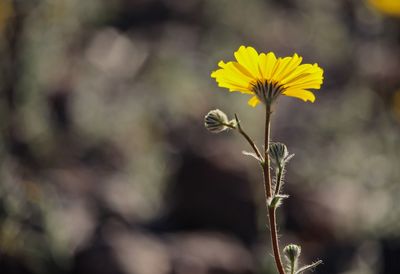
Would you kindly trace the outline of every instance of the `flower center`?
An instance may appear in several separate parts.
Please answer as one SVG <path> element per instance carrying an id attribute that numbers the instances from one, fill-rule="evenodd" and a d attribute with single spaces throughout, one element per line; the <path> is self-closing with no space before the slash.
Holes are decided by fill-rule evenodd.
<path id="1" fill-rule="evenodd" d="M 284 90 L 284 89 L 283 85 L 279 85 L 278 83 L 274 82 L 270 82 L 266 80 L 264 81 L 258 80 L 254 83 L 252 83 L 252 89 L 253 91 L 262 102 L 266 104 L 272 104 L 277 98 Z"/>

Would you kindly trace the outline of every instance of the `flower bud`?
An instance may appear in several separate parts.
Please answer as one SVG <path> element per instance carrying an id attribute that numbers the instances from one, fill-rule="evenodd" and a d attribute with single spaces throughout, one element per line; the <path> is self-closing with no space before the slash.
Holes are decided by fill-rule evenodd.
<path id="1" fill-rule="evenodd" d="M 236 122 L 233 120 L 229 121 L 227 116 L 225 113 L 218 109 L 214 110 L 212 110 L 206 115 L 204 120 L 204 124 L 207 130 L 214 133 L 219 133 L 226 130 L 230 128 L 228 125 L 229 125 L 234 128 L 236 127 Z"/>
<path id="2" fill-rule="evenodd" d="M 283 252 L 287 260 L 292 264 L 293 264 L 297 263 L 299 256 L 300 258 L 301 252 L 301 247 L 297 245 L 293 244 L 289 244 L 284 248 Z"/>
<path id="3" fill-rule="evenodd" d="M 269 146 L 269 153 L 271 161 L 275 166 L 279 168 L 283 168 L 288 161 L 295 155 L 293 154 L 288 155 L 290 154 L 289 153 L 285 144 L 277 142 L 278 143 L 270 143 Z"/>

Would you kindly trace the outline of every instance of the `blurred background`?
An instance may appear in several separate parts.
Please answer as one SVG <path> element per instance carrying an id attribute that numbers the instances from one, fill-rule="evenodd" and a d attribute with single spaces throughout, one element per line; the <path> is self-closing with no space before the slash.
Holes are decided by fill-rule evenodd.
<path id="1" fill-rule="evenodd" d="M 261 106 L 254 109 L 246 105 L 248 98 L 219 88 L 210 75 L 220 60 L 233 60 L 233 52 L 242 44 L 254 46 L 259 52 L 274 51 L 279 57 L 299 53 L 306 63 L 317 63 L 325 69 L 325 81 L 314 105 L 286 97 L 281 99 L 273 117 L 272 140 L 286 143 L 296 157 L 289 163 L 284 191 L 291 196 L 278 211 L 282 246 L 295 242 L 303 247 L 302 264 L 321 258 L 324 262 L 314 273 L 335 274 L 400 274 L 400 137 L 400 0 L 252 0 L 186 0 L 0 0 L 0 226 L 0 274 L 276 274 L 265 227 L 265 211 L 261 173 L 255 161 L 241 154 L 241 150 L 249 150 L 247 144 L 234 132 L 212 135 L 203 128 L 203 117 L 211 109 L 220 108 L 231 116 L 237 111 L 244 127 L 261 145 L 263 136 L 264 112 Z"/>

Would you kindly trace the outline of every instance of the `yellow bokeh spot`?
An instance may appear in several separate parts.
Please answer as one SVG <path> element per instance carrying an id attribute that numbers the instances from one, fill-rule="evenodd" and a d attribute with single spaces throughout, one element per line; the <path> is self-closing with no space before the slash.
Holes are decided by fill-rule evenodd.
<path id="1" fill-rule="evenodd" d="M 13 13 L 13 8 L 11 0 L 0 0 L 0 33 L 2 33 L 4 31 L 5 27 L 6 26 L 9 19 L 13 16 L 14 12 Z"/>
<path id="2" fill-rule="evenodd" d="M 398 90 L 394 93 L 393 100 L 392 109 L 395 117 L 400 123 L 400 90 Z"/>
<path id="3" fill-rule="evenodd" d="M 368 1 L 373 8 L 386 15 L 396 17 L 400 17 L 400 0 L 368 0 Z"/>

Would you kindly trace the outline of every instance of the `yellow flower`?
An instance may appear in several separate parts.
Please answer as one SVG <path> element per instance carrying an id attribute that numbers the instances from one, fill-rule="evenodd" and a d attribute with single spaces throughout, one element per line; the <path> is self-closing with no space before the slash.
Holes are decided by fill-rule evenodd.
<path id="1" fill-rule="evenodd" d="M 369 4 L 379 11 L 389 16 L 393 16 L 398 17 L 400 16 L 400 1 L 398 0 L 368 0 Z"/>
<path id="2" fill-rule="evenodd" d="M 228 88 L 230 92 L 237 91 L 246 94 L 253 95 L 247 103 L 254 108 L 260 101 L 267 104 L 272 104 L 280 94 L 301 99 L 305 101 L 309 101 L 314 102 L 315 98 L 314 94 L 307 89 L 319 89 L 323 81 L 323 70 L 316 64 L 301 64 L 303 58 L 295 54 L 291 57 L 277 58 L 273 52 L 258 54 L 256 50 L 252 47 L 241 46 L 234 54 L 236 61 L 232 61 L 227 63 L 220 61 L 218 70 L 212 72 L 211 77 L 215 79 L 220 87 Z"/>

